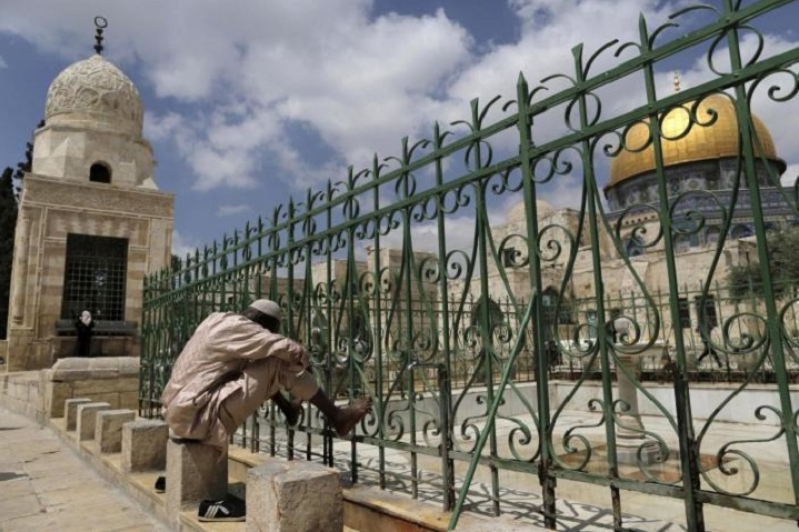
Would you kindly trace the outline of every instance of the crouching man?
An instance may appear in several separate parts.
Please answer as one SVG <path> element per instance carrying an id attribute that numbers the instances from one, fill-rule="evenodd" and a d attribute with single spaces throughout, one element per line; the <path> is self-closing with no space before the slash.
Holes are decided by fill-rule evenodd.
<path id="1" fill-rule="evenodd" d="M 219 312 L 211 314 L 199 325 L 175 362 L 170 379 L 162 395 L 163 413 L 173 438 L 199 441 L 219 449 L 221 458 L 225 456 L 229 436 L 268 399 L 274 400 L 291 426 L 296 423 L 301 413 L 299 402 L 289 402 L 280 392 L 281 387 L 301 401 L 308 401 L 319 409 L 340 436 L 345 436 L 365 417 L 371 405 L 370 399 L 362 399 L 345 408 L 338 408 L 320 388 L 312 374 L 307 354 L 302 345 L 278 333 L 282 316 L 279 304 L 263 299 L 254 302 L 242 313 Z M 243 521 L 245 514 L 244 504 L 234 499 L 222 501 L 202 501 L 198 515 L 201 521 Z M 155 488 L 159 491 L 165 489 L 165 481 L 161 477 Z"/>

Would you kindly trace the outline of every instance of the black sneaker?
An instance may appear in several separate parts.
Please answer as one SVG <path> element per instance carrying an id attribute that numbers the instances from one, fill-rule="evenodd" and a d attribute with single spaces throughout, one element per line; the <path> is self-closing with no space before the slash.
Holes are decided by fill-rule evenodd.
<path id="1" fill-rule="evenodd" d="M 245 521 L 246 517 L 246 507 L 244 501 L 230 497 L 222 501 L 215 501 L 205 500 L 200 503 L 198 514 L 198 520 L 201 522 L 238 522 Z"/>
<path id="2" fill-rule="evenodd" d="M 155 492 L 158 493 L 164 493 L 166 489 L 166 478 L 163 476 L 159 476 L 156 481 L 154 487 Z"/>

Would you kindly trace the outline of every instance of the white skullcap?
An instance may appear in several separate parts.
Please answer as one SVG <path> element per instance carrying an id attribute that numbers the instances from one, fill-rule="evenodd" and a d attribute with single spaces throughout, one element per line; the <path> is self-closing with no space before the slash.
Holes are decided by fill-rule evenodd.
<path id="1" fill-rule="evenodd" d="M 282 320 L 282 311 L 279 305 L 274 301 L 266 299 L 260 299 L 251 303 L 249 307 L 278 320 Z"/>

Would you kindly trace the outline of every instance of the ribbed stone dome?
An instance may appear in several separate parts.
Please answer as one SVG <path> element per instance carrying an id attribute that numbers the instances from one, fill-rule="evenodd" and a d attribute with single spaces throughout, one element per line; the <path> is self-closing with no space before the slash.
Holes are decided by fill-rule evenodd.
<path id="1" fill-rule="evenodd" d="M 132 81 L 118 68 L 100 55 L 94 55 L 89 58 L 73 64 L 61 72 L 51 84 L 48 91 L 45 112 L 45 119 L 48 125 L 64 124 L 82 127 L 108 129 L 141 137 L 143 121 L 143 107 L 139 93 Z"/>

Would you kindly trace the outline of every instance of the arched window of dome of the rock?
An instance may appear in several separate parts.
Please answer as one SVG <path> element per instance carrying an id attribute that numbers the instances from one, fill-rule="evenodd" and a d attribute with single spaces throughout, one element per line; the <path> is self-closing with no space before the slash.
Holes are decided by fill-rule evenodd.
<path id="1" fill-rule="evenodd" d="M 97 162 L 91 165 L 89 178 L 91 182 L 102 183 L 111 183 L 111 171 L 110 167 L 106 164 L 101 162 Z"/>

